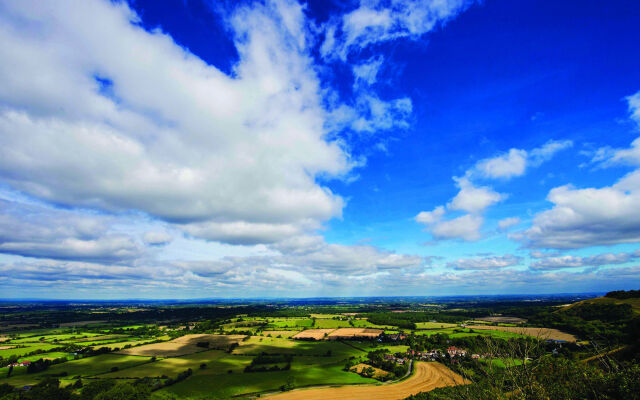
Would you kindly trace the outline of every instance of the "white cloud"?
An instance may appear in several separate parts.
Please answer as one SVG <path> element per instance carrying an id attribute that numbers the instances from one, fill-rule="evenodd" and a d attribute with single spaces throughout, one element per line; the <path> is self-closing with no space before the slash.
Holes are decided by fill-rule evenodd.
<path id="1" fill-rule="evenodd" d="M 469 241 L 475 241 L 480 239 L 481 235 L 479 231 L 484 221 L 482 216 L 468 214 L 466 215 L 438 223 L 431 228 L 431 232 L 434 237 L 438 239 L 461 239 Z"/>
<path id="2" fill-rule="evenodd" d="M 140 210 L 168 221 L 180 223 L 273 224 L 276 237 L 282 233 L 281 225 L 294 226 L 296 234 L 311 220 L 317 224 L 341 214 L 344 200 L 316 182 L 316 177 L 343 176 L 353 167 L 348 155 L 337 142 L 327 141 L 320 85 L 308 52 L 304 19 L 299 3 L 280 1 L 238 10 L 230 21 L 240 59 L 230 77 L 190 53 L 160 31 L 146 32 L 135 22 L 139 19 L 124 3 L 85 1 L 42 4 L 38 1 L 5 2 L 0 20 L 0 102 L 0 180 L 18 190 L 54 203 L 114 211 Z M 389 111 L 383 107 L 372 115 L 368 130 L 387 123 L 381 115 Z"/>
<path id="3" fill-rule="evenodd" d="M 241 221 L 237 222 L 225 222 L 221 223 L 210 221 L 205 222 L 180 225 L 178 226 L 187 233 L 193 236 L 209 240 L 241 245 L 246 245 L 264 243 L 271 243 L 279 241 L 295 235 L 299 235 L 303 234 L 305 230 L 309 230 L 314 226 L 314 222 L 310 222 L 308 227 L 302 222 L 295 224 L 255 223 L 250 223 Z"/>
<path id="4" fill-rule="evenodd" d="M 131 236 L 109 230 L 110 218 L 87 215 L 83 215 L 69 211 L 53 210 L 36 206 L 27 206 L 12 202 L 0 201 L 0 253 L 18 255 L 26 257 L 45 258 L 107 262 L 117 262 L 130 261 L 142 256 L 144 252 L 143 246 Z"/>
<path id="5" fill-rule="evenodd" d="M 563 249 L 636 242 L 640 241 L 640 169 L 628 174 L 610 187 L 577 189 L 569 185 L 558 187 L 551 190 L 546 199 L 555 205 L 550 209 L 535 215 L 532 226 L 523 232 L 512 235 L 513 238 L 524 241 L 527 246 L 534 248 L 550 248 Z"/>
<path id="6" fill-rule="evenodd" d="M 174 237 L 165 231 L 150 231 L 143 234 L 143 239 L 146 244 L 155 246 L 159 246 L 167 244 L 171 242 Z"/>
<path id="7" fill-rule="evenodd" d="M 345 62 L 351 52 L 357 52 L 373 44 L 405 37 L 417 39 L 453 18 L 466 9 L 473 2 L 466 0 L 422 0 L 418 1 L 396 0 L 390 2 L 375 1 L 361 1 L 358 8 L 338 18 L 331 20 L 325 28 L 325 40 L 320 49 L 321 55 L 328 59 L 340 59 Z"/>
<path id="8" fill-rule="evenodd" d="M 427 225 L 435 223 L 441 220 L 445 213 L 445 208 L 442 206 L 437 206 L 434 210 L 429 212 L 425 211 L 420 212 L 414 219 L 418 222 Z"/>
<path id="9" fill-rule="evenodd" d="M 552 140 L 539 147 L 528 152 L 525 150 L 512 148 L 507 153 L 491 158 L 480 160 L 466 175 L 473 176 L 477 175 L 483 178 L 496 179 L 508 179 L 523 175 L 528 167 L 536 167 L 549 160 L 558 152 L 572 146 L 573 142 L 569 140 L 557 141 Z"/>
<path id="10" fill-rule="evenodd" d="M 447 211 L 441 206 L 430 212 L 420 212 L 415 218 L 417 222 L 425 224 L 434 236 L 436 231 L 441 232 L 437 237 L 442 238 L 461 238 L 465 240 L 478 240 L 481 235 L 479 230 L 484 219 L 477 215 L 483 213 L 487 208 L 506 199 L 508 195 L 499 193 L 488 186 L 476 186 L 473 181 L 478 178 L 485 179 L 508 179 L 525 174 L 527 166 L 537 166 L 552 158 L 554 154 L 573 145 L 572 141 L 549 141 L 542 146 L 534 149 L 529 152 L 519 149 L 510 149 L 507 153 L 478 161 L 472 168 L 468 169 L 462 177 L 453 178 L 460 190 L 456 195 L 446 206 L 446 210 L 463 211 L 470 213 L 464 220 L 472 223 L 463 230 L 460 224 L 461 218 L 442 222 L 438 225 L 434 225 L 436 221 L 441 221 Z M 508 218 L 498 222 L 500 230 L 505 230 L 521 221 L 517 218 Z M 458 236 L 452 232 L 459 232 Z"/>
<path id="11" fill-rule="evenodd" d="M 626 253 L 607 253 L 584 257 L 573 256 L 569 255 L 563 256 L 559 256 L 545 257 L 531 264 L 531 270 L 549 270 L 567 268 L 590 267 L 598 267 L 607 265 L 622 264 L 632 261 L 640 257 L 640 249 L 638 251 Z"/>
<path id="12" fill-rule="evenodd" d="M 523 150 L 516 149 L 512 149 L 507 153 L 497 157 L 479 161 L 475 167 L 483 176 L 494 179 L 499 178 L 510 178 L 516 176 L 520 176 L 524 173 L 526 168 L 527 152 Z"/>
<path id="13" fill-rule="evenodd" d="M 507 230 L 511 227 L 515 226 L 521 222 L 521 219 L 518 217 L 507 217 L 509 218 L 505 218 L 498 221 L 498 226 L 500 230 Z"/>
<path id="14" fill-rule="evenodd" d="M 373 57 L 363 63 L 354 65 L 352 69 L 354 77 L 354 86 L 358 86 L 363 83 L 370 85 L 374 84 L 377 80 L 377 76 L 384 59 L 381 55 L 377 57 Z"/>
<path id="15" fill-rule="evenodd" d="M 601 167 L 610 167 L 616 165 L 630 165 L 636 167 L 640 167 L 640 136 L 631 143 L 630 148 L 618 149 L 612 148 L 609 146 L 601 147 L 593 152 L 591 162 L 596 164 Z M 640 128 L 640 91 L 633 95 L 626 97 L 628 104 L 628 109 L 631 119 L 635 121 Z"/>
<path id="16" fill-rule="evenodd" d="M 363 133 L 372 133 L 381 130 L 388 130 L 394 128 L 398 128 L 403 129 L 408 127 L 409 123 L 408 119 L 412 111 L 412 101 L 408 98 L 401 98 L 393 100 L 385 101 L 381 99 L 376 95 L 368 91 L 364 91 L 356 97 L 355 104 L 351 105 L 341 104 L 337 107 L 331 110 L 327 117 L 329 126 L 331 130 L 335 130 L 350 129 L 356 132 Z"/>
<path id="17" fill-rule="evenodd" d="M 633 95 L 626 98 L 628 103 L 628 106 L 631 118 L 637 122 L 640 126 L 640 91 Z"/>
<path id="18" fill-rule="evenodd" d="M 523 258 L 508 254 L 508 255 L 478 258 L 459 259 L 454 262 L 447 263 L 447 267 L 457 270 L 496 270 L 514 266 L 518 266 Z"/>
<path id="19" fill-rule="evenodd" d="M 461 189 L 458 193 L 447 206 L 450 210 L 462 210 L 471 213 L 478 213 L 483 211 L 488 207 L 504 199 L 504 196 L 494 191 L 489 187 L 485 186 L 477 187 L 473 185 L 473 183 L 466 178 L 455 178 L 457 186 Z"/>
<path id="20" fill-rule="evenodd" d="M 569 140 L 555 141 L 552 140 L 546 143 L 542 146 L 538 148 L 533 149 L 529 154 L 529 165 L 534 166 L 538 166 L 545 162 L 549 161 L 557 152 L 567 149 L 573 146 L 573 142 Z"/>

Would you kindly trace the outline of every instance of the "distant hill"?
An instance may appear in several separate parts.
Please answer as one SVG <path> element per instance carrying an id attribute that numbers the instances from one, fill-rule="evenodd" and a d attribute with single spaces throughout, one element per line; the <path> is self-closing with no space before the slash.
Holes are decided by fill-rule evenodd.
<path id="1" fill-rule="evenodd" d="M 586 304 L 597 305 L 622 305 L 626 304 L 631 306 L 634 316 L 640 314 L 640 297 L 626 298 L 620 298 L 604 296 L 591 299 L 584 300 L 565 306 L 561 307 L 558 311 L 565 311 L 573 309 L 578 308 Z"/>

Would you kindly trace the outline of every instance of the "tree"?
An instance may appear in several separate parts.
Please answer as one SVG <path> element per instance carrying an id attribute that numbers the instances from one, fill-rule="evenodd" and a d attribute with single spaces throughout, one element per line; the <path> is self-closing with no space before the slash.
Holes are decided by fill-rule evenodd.
<path id="1" fill-rule="evenodd" d="M 97 395 L 93 400 L 147 400 L 150 396 L 150 391 L 148 387 L 141 385 L 136 385 L 136 386 L 126 383 L 119 383 L 108 390 Z"/>

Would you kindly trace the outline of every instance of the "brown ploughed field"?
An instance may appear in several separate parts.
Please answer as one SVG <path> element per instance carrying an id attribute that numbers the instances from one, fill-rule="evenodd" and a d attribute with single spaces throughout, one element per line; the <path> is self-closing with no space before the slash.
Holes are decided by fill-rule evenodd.
<path id="1" fill-rule="evenodd" d="M 280 400 L 321 400 L 334 399 L 357 400 L 399 400 L 418 393 L 432 390 L 439 387 L 450 386 L 468 383 L 459 375 L 450 370 L 445 366 L 436 362 L 416 362 L 414 375 L 401 382 L 385 385 L 348 386 L 333 388 L 300 389 L 268 396 L 269 399 Z"/>

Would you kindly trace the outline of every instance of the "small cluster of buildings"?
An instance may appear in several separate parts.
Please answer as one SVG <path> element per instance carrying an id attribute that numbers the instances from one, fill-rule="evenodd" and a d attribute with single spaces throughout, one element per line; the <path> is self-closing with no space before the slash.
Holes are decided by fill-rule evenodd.
<path id="1" fill-rule="evenodd" d="M 388 335 L 388 338 L 393 341 L 404 340 L 408 338 L 408 336 L 407 334 L 403 334 L 400 333 L 396 334 L 392 334 Z M 381 341 L 380 339 L 379 341 Z"/>
<path id="2" fill-rule="evenodd" d="M 19 367 L 28 366 L 33 362 L 29 361 L 20 361 L 22 362 L 17 362 L 9 365 L 9 366 L 14 367 Z"/>
<path id="3" fill-rule="evenodd" d="M 433 361 L 445 358 L 448 354 L 449 358 L 463 357 L 467 355 L 467 350 L 453 346 L 449 346 L 444 353 L 442 350 L 434 350 L 422 352 L 416 351 L 412 349 L 407 349 L 407 354 L 409 357 L 424 361 Z M 471 358 L 476 359 L 482 358 L 482 356 L 478 354 L 471 354 Z"/>
<path id="4" fill-rule="evenodd" d="M 399 365 L 403 365 L 404 363 L 408 361 L 408 359 L 407 358 L 399 357 L 394 356 L 396 355 L 390 354 L 385 354 L 384 357 L 384 359 L 388 361 L 392 361 Z"/>

